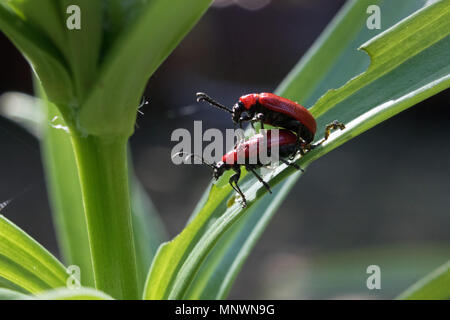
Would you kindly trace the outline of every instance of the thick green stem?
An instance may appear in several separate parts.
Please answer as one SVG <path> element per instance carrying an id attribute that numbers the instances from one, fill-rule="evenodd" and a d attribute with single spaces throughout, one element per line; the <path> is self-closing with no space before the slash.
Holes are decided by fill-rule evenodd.
<path id="1" fill-rule="evenodd" d="M 96 287 L 118 299 L 138 299 L 137 283 L 136 260 L 132 229 L 128 182 L 126 137 L 97 137 L 93 136 L 83 137 L 74 133 L 72 139 L 78 166 L 87 223 Z"/>

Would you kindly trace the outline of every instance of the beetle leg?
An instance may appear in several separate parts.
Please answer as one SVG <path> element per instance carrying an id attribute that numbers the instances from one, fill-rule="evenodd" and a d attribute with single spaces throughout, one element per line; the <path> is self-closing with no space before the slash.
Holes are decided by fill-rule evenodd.
<path id="1" fill-rule="evenodd" d="M 305 145 L 306 145 L 305 141 L 301 138 L 300 138 L 299 134 L 297 134 L 296 149 L 297 149 L 295 153 L 291 156 L 291 159 L 293 159 L 298 151 L 299 152 L 301 156 L 305 155 Z"/>
<path id="2" fill-rule="evenodd" d="M 261 128 L 262 129 L 264 129 L 264 115 L 263 113 L 259 113 L 257 114 L 249 121 L 254 122 L 260 122 Z"/>
<path id="3" fill-rule="evenodd" d="M 252 172 L 257 179 L 261 182 L 268 191 L 270 193 L 272 193 L 271 189 L 268 183 L 263 180 L 256 172 L 252 166 L 246 166 L 246 168 L 247 170 Z"/>
<path id="4" fill-rule="evenodd" d="M 229 182 L 229 183 L 234 190 L 241 196 L 243 201 L 242 206 L 244 209 L 247 205 L 246 199 L 243 193 L 239 187 L 237 183 L 239 181 L 241 172 L 240 168 L 239 167 L 234 169 L 236 173 L 230 177 Z M 234 181 L 234 186 L 233 184 Z"/>
<path id="5" fill-rule="evenodd" d="M 264 115 L 263 113 L 259 113 L 256 115 L 256 119 L 260 122 L 261 126 L 261 129 L 264 129 Z"/>
<path id="6" fill-rule="evenodd" d="M 326 126 L 325 131 L 325 140 L 327 140 L 332 130 L 336 130 L 338 129 L 343 130 L 345 129 L 345 125 L 342 123 L 336 120 L 334 120 L 334 121 Z"/>
<path id="7" fill-rule="evenodd" d="M 280 158 L 280 161 L 289 166 L 291 166 L 298 170 L 302 171 L 303 172 L 305 171 L 299 166 L 293 162 L 290 162 L 284 159 Z"/>
<path id="8" fill-rule="evenodd" d="M 305 151 L 305 150 L 301 145 L 298 149 L 299 152 L 301 156 L 304 156 L 306 152 Z"/>
<path id="9" fill-rule="evenodd" d="M 335 120 L 327 125 L 326 124 L 324 138 L 318 143 L 312 146 L 312 148 L 316 147 L 320 145 L 326 141 L 331 133 L 331 131 L 336 130 L 338 129 L 343 130 L 345 129 L 345 125 L 342 123 L 336 120 Z"/>

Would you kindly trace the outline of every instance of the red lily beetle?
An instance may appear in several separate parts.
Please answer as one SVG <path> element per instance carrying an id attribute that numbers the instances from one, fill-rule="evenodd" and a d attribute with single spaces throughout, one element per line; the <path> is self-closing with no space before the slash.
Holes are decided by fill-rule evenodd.
<path id="1" fill-rule="evenodd" d="M 299 150 L 299 145 L 295 134 L 288 130 L 280 129 L 277 139 L 271 135 L 272 130 L 267 130 L 267 135 L 259 134 L 255 135 L 249 139 L 225 154 L 220 162 L 216 163 L 208 163 L 200 156 L 193 154 L 188 154 L 188 156 L 194 156 L 200 158 L 202 162 L 213 169 L 213 177 L 216 181 L 226 170 L 234 170 L 235 174 L 230 177 L 229 183 L 236 192 L 240 194 L 243 200 L 242 206 L 245 208 L 247 204 L 245 196 L 237 184 L 240 178 L 241 172 L 241 166 L 245 167 L 247 171 L 251 172 L 264 186 L 271 194 L 270 187 L 255 170 L 265 165 L 260 161 L 260 157 L 262 150 L 260 147 L 263 142 L 267 145 L 268 154 L 276 144 L 279 149 L 279 160 L 284 163 L 297 169 L 304 171 L 296 164 L 288 161 L 284 158 L 292 158 Z M 244 163 L 238 164 L 238 151 L 243 147 L 244 157 Z M 256 157 L 256 164 L 250 164 L 251 157 Z M 176 155 L 183 155 L 183 152 Z"/>
<path id="2" fill-rule="evenodd" d="M 197 94 L 197 101 L 205 101 L 212 105 L 228 112 L 232 115 L 232 119 L 235 124 L 239 124 L 242 128 L 242 122 L 249 121 L 253 127 L 253 122 L 261 122 L 261 128 L 264 128 L 264 123 L 277 127 L 288 129 L 296 133 L 298 142 L 303 147 L 299 149 L 302 154 L 306 151 L 321 144 L 328 139 L 331 130 L 342 129 L 346 126 L 336 120 L 326 126 L 324 139 L 319 143 L 313 146 L 310 145 L 314 138 L 317 128 L 315 119 L 307 109 L 299 104 L 290 100 L 276 95 L 272 93 L 248 94 L 240 97 L 237 103 L 230 109 L 217 102 L 206 94 L 201 92 Z"/>
<path id="3" fill-rule="evenodd" d="M 310 112 L 304 107 L 297 103 L 285 98 L 276 95 L 272 93 L 248 94 L 240 97 L 237 103 L 230 109 L 217 102 L 204 93 L 197 93 L 197 101 L 206 101 L 212 105 L 231 113 L 233 122 L 242 126 L 242 122 L 249 121 L 253 124 L 253 122 L 260 122 L 264 129 L 264 123 L 277 127 L 281 127 L 293 131 L 302 139 L 304 143 L 308 144 L 313 141 L 316 130 L 316 121 Z"/>

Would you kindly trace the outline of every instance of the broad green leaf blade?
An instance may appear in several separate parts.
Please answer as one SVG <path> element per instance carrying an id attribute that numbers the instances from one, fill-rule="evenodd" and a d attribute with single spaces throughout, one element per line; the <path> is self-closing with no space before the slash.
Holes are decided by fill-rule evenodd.
<path id="1" fill-rule="evenodd" d="M 326 143 L 310 152 L 296 163 L 304 167 L 341 144 L 389 117 L 448 87 L 449 63 L 446 59 L 448 51 L 448 37 L 440 35 L 434 38 L 436 42 L 430 42 L 420 36 L 428 36 L 431 29 L 444 32 L 441 27 L 448 17 L 441 13 L 447 10 L 448 2 L 438 2 L 392 28 L 374 41 L 393 40 L 400 41 L 409 35 L 415 33 L 416 37 L 408 40 L 416 44 L 408 44 L 409 50 L 412 46 L 416 49 L 410 52 L 401 46 L 389 46 L 395 51 L 400 50 L 403 64 L 395 66 L 389 73 L 380 72 L 379 76 L 390 77 L 388 82 L 361 76 L 351 81 L 368 81 L 358 86 L 362 89 L 375 89 L 367 85 L 376 83 L 378 91 L 372 91 L 372 101 L 359 97 L 349 102 L 342 98 L 342 103 L 347 102 L 345 110 L 335 108 L 340 111 L 334 114 L 329 111 L 318 118 L 318 123 L 322 125 L 337 118 L 347 124 L 347 130 L 334 134 Z M 223 233 L 244 213 L 249 211 L 256 201 L 266 193 L 256 180 L 247 176 L 240 184 L 249 201 L 248 209 L 242 210 L 233 197 L 225 201 L 229 193 L 214 185 L 203 208 L 179 236 L 161 247 L 150 271 L 145 297 L 152 299 L 170 298 L 179 299 L 185 296 L 186 291 L 207 255 Z M 265 178 L 271 186 L 275 186 L 293 173 L 292 167 L 281 166 Z M 425 78 L 418 81 L 416 74 L 418 73 L 417 66 L 423 65 L 429 66 L 428 70 L 418 70 L 425 73 Z M 423 29 L 424 16 L 429 16 L 430 14 L 440 16 Z M 370 43 L 365 48 L 374 58 L 379 54 L 372 51 L 380 47 L 370 47 Z M 374 59 L 370 67 L 380 71 L 380 60 Z M 339 93 L 344 96 L 347 92 L 345 86 Z M 314 115 L 318 116 L 317 108 L 313 108 Z M 379 91 L 381 99 L 373 96 Z M 404 32 L 406 23 L 408 32 Z M 369 95 L 366 90 L 362 95 Z M 416 82 L 408 81 L 412 78 Z M 424 53 L 419 56 L 417 52 Z"/>
<path id="2" fill-rule="evenodd" d="M 384 0 L 373 1 L 367 0 L 349 0 L 340 11 L 316 42 L 281 83 L 276 91 L 280 94 L 294 100 L 298 100 L 308 106 L 312 105 L 331 88 L 339 88 L 351 79 L 367 70 L 370 63 L 370 58 L 362 52 L 357 50 L 361 45 L 426 5 L 429 0 L 400 0 L 396 1 Z M 370 5 L 376 5 L 380 7 L 382 22 L 382 30 L 369 30 L 366 25 L 366 20 L 369 15 L 365 12 Z"/>
<path id="3" fill-rule="evenodd" d="M 450 261 L 449 261 L 413 285 L 400 295 L 397 299 L 410 300 L 450 300 Z"/>
<path id="4" fill-rule="evenodd" d="M 25 300 L 32 299 L 32 297 L 30 296 L 14 290 L 0 288 L 0 300 Z"/>
<path id="5" fill-rule="evenodd" d="M 66 288 L 52 290 L 45 292 L 39 294 L 33 298 L 40 300 L 113 300 L 113 298 L 105 293 L 101 291 L 89 288 L 70 289 Z"/>
<path id="6" fill-rule="evenodd" d="M 335 72 L 339 74 L 339 81 L 325 81 L 337 64 L 338 60 L 342 57 L 349 57 L 352 53 L 347 49 L 356 47 L 355 42 L 361 43 L 361 38 L 366 40 L 373 36 L 376 31 L 369 31 L 365 26 L 367 17 L 366 8 L 370 5 L 380 5 L 380 1 L 348 1 L 340 10 L 308 51 L 301 59 L 281 83 L 277 91 L 284 96 L 288 98 L 300 101 L 305 104 L 313 99 L 309 98 L 317 95 L 318 87 L 323 86 L 324 83 L 331 82 L 336 85 L 344 79 L 345 81 L 349 80 L 349 72 L 355 76 L 355 69 L 360 72 L 363 72 L 367 66 L 365 59 L 359 59 L 353 60 L 351 65 L 346 64 L 344 72 Z"/>
<path id="7" fill-rule="evenodd" d="M 4 278 L 0 277 L 0 288 L 3 289 L 8 289 L 14 291 L 20 292 L 24 294 L 28 293 L 27 291 L 19 286 L 8 280 Z"/>
<path id="8" fill-rule="evenodd" d="M 98 82 L 102 85 L 97 85 L 84 104 L 80 112 L 79 127 L 94 135 L 116 134 L 118 133 L 130 135 L 134 129 L 137 108 L 148 79 L 187 33 L 196 23 L 209 6 L 212 0 L 194 0 L 187 2 L 183 0 L 155 0 L 142 2 L 139 14 L 130 25 L 123 30 L 108 51 L 102 63 Z"/>
<path id="9" fill-rule="evenodd" d="M 32 293 L 36 293 L 54 288 L 65 287 L 67 276 L 65 267 L 53 256 L 39 244 L 24 232 L 0 214 L 0 276 L 8 280 Z"/>
<path id="10" fill-rule="evenodd" d="M 371 83 L 385 75 L 389 75 L 390 71 L 396 68 L 401 68 L 401 64 L 408 63 L 412 60 L 415 55 L 422 54 L 427 49 L 432 47 L 448 37 L 450 28 L 450 5 L 448 1 L 441 1 L 417 12 L 408 19 L 366 43 L 360 48 L 368 53 L 372 61 L 367 71 L 338 89 L 331 90 L 317 101 L 311 112 L 317 117 L 331 109 L 336 105 Z M 414 70 L 413 74 L 420 74 L 422 70 L 426 70 L 428 66 L 415 64 L 408 66 Z M 411 82 L 418 79 L 410 79 L 404 78 L 403 82 Z"/>

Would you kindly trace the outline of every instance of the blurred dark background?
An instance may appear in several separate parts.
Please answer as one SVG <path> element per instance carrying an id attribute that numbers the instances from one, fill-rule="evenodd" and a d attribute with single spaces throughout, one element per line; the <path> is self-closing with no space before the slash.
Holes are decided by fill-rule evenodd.
<path id="1" fill-rule="evenodd" d="M 354 297 L 391 298 L 422 276 L 447 260 L 450 255 L 450 224 L 449 195 L 450 185 L 449 110 L 450 94 L 447 90 L 390 119 L 339 148 L 313 164 L 291 192 L 248 259 L 231 292 L 230 298 L 329 298 Z M 195 102 L 195 92 L 204 90 L 229 106 L 243 93 L 273 90 L 310 46 L 344 2 L 340 0 L 292 1 L 257 0 L 251 7 L 235 5 L 219 0 L 150 80 L 145 94 L 149 101 L 138 118 L 138 128 L 130 141 L 137 174 L 159 211 L 171 238 L 180 232 L 211 178 L 211 171 L 201 166 L 174 166 L 170 159 L 170 151 L 174 144 L 169 138 L 175 128 L 192 129 L 194 120 L 202 120 L 204 129 L 212 127 L 224 130 L 231 125 L 229 115 Z M 0 118 L 0 201 L 16 198 L 2 213 L 29 233 L 58 256 L 47 197 L 38 143 L 31 135 L 7 120 Z M 30 70 L 25 60 L 5 37 L 0 34 L 0 92 L 19 91 L 32 94 Z M 366 267 L 371 264 L 380 265 L 382 272 L 382 290 L 375 292 L 366 289 Z"/>

